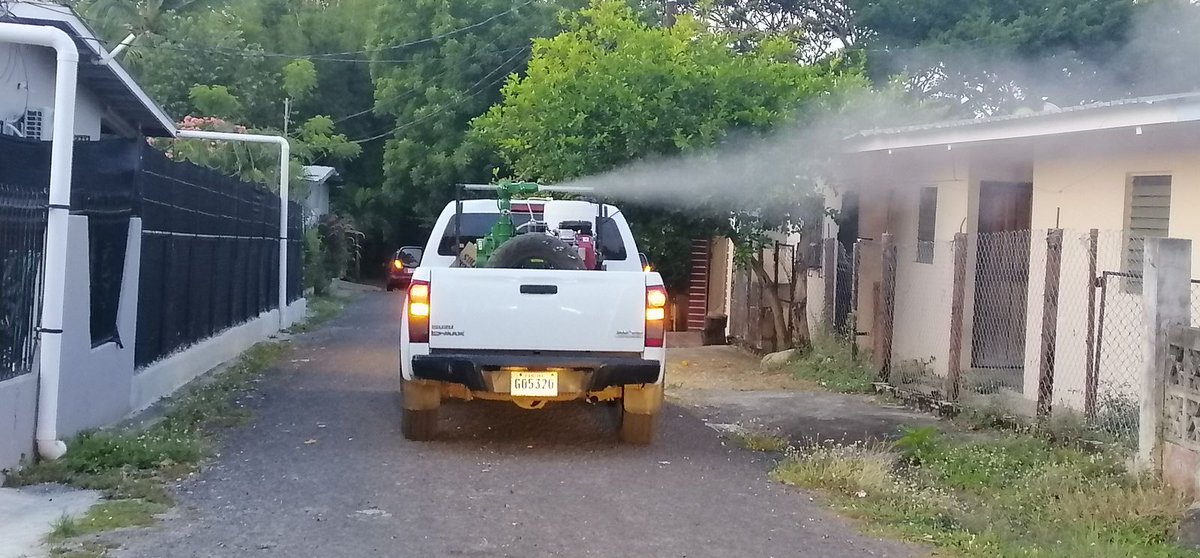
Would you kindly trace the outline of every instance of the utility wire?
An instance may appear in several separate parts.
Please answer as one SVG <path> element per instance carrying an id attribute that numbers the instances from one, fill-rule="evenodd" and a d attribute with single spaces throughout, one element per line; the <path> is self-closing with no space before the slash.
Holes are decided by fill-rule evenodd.
<path id="1" fill-rule="evenodd" d="M 354 58 L 352 56 L 391 51 L 433 42 L 478 28 L 510 14 L 516 13 L 520 9 L 539 0 L 526 0 L 508 9 L 477 22 L 424 38 L 387 46 L 349 51 L 321 53 L 298 54 L 196 45 L 182 45 L 178 46 L 165 44 L 153 45 L 140 45 L 135 43 L 128 48 L 161 48 L 194 52 L 205 52 L 238 56 L 255 57 L 324 60 L 328 61 L 358 63 L 369 63 L 373 61 L 368 58 Z M 61 10 L 49 7 L 48 9 L 63 14 L 84 18 L 65 7 Z M 108 48 L 110 41 L 98 38 L 81 38 L 97 42 Z M 405 62 L 408 60 L 373 60 L 377 62 Z"/>
<path id="2" fill-rule="evenodd" d="M 489 88 L 507 77 L 508 73 L 502 73 L 487 84 L 483 83 L 502 69 L 528 49 L 526 47 L 502 63 L 466 89 L 465 96 L 417 119 L 404 123 L 384 132 L 360 139 L 351 140 L 352 143 L 364 143 L 371 142 L 404 130 L 444 113 L 489 90 Z M 478 87 L 476 91 L 470 92 Z"/>
<path id="3" fill-rule="evenodd" d="M 529 49 L 528 45 L 491 52 L 477 52 L 463 59 L 464 61 L 473 59 L 488 54 L 505 54 L 516 51 L 524 51 Z M 336 124 L 367 114 L 375 110 L 377 102 L 360 111 L 337 118 L 333 123 Z M 452 72 L 461 70 L 456 67 L 454 68 L 448 68 L 426 79 L 428 81 L 433 81 L 439 79 Z M 415 90 L 410 90 L 403 94 L 388 98 L 387 101 L 395 101 L 414 96 L 419 91 Z M 494 44 L 494 42 L 487 45 L 488 46 Z"/>

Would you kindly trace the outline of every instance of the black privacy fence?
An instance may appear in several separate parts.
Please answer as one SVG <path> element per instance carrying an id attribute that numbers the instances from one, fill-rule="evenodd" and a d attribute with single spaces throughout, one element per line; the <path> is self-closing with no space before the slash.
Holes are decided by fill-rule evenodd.
<path id="1" fill-rule="evenodd" d="M 90 334 L 93 346 L 127 343 L 117 323 L 125 271 L 131 217 L 142 218 L 135 355 L 136 365 L 143 366 L 223 330 L 278 307 L 279 195 L 259 186 L 187 163 L 174 162 L 144 142 L 133 140 L 78 142 L 75 147 L 71 213 L 88 217 L 88 249 L 91 303 Z M 28 371 L 33 354 L 44 237 L 50 143 L 0 138 L 0 226 L 0 366 L 0 379 Z M 302 218 L 299 204 L 290 203 L 287 293 L 290 302 L 302 295 Z"/>
<path id="2" fill-rule="evenodd" d="M 174 162 L 149 146 L 142 146 L 140 177 L 142 232 L 142 262 L 139 289 L 138 336 L 135 354 L 136 365 L 142 366 L 232 326 L 248 321 L 278 306 L 279 280 L 279 194 L 195 165 Z M 288 301 L 301 297 L 301 210 L 298 204 L 289 204 Z"/>

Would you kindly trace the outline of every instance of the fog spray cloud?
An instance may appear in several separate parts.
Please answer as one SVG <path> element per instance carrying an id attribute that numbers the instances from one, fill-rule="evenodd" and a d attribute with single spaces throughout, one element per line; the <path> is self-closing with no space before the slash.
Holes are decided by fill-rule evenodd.
<path id="1" fill-rule="evenodd" d="M 592 187 L 599 196 L 676 209 L 705 207 L 720 210 L 751 209 L 775 199 L 781 192 L 801 195 L 812 191 L 812 184 L 827 180 L 837 181 L 838 161 L 846 137 L 858 131 L 913 123 L 945 112 L 914 110 L 914 106 L 883 94 L 865 94 L 840 105 L 837 110 L 808 111 L 791 124 L 766 137 L 733 133 L 714 149 L 700 153 L 645 159 L 609 172 L 571 181 L 566 185 Z M 1053 110 L 1053 105 L 1041 106 L 1042 98 L 1061 106 L 1140 95 L 1186 92 L 1200 87 L 1200 22 L 1200 7 L 1190 2 L 1165 0 L 1139 10 L 1124 43 L 1116 46 L 1104 60 L 1082 60 L 1072 52 L 1046 52 L 1030 60 L 979 50 L 948 53 L 946 49 L 909 49 L 891 58 L 900 70 L 941 68 L 941 80 L 954 80 L 966 75 L 985 76 L 1000 93 L 1024 100 L 1034 110 Z M 985 104 L 999 101 L 987 98 L 986 84 L 943 82 L 937 85 L 955 96 L 940 99 L 965 106 L 971 93 L 979 94 Z"/>

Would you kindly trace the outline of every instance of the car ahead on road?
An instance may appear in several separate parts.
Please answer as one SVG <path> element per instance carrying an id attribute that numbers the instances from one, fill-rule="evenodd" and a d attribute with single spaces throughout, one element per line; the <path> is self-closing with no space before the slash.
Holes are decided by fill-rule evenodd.
<path id="1" fill-rule="evenodd" d="M 388 292 L 398 289 L 405 289 L 409 286 L 414 270 L 420 265 L 422 250 L 417 247 L 403 247 L 397 251 L 387 265 L 387 279 L 386 288 Z"/>
<path id="2" fill-rule="evenodd" d="M 420 265 L 413 274 L 402 319 L 400 345 L 404 436 L 415 441 L 436 438 L 439 405 L 446 399 L 509 401 L 532 411 L 552 402 L 578 401 L 619 403 L 621 440 L 630 443 L 650 443 L 663 401 L 666 293 L 660 274 L 645 271 L 629 226 L 619 209 L 582 200 L 514 200 L 510 215 L 518 233 L 495 249 L 484 267 L 475 267 L 470 257 L 502 216 L 496 200 L 471 200 L 450 203 L 437 219 Z"/>

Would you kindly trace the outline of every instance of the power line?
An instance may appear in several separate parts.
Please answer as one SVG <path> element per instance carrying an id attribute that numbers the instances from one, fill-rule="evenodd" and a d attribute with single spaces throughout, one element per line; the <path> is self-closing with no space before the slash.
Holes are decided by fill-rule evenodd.
<path id="1" fill-rule="evenodd" d="M 433 42 L 478 28 L 515 12 L 539 0 L 526 0 L 506 10 L 474 23 L 416 40 L 374 48 L 337 52 L 299 54 L 197 45 L 186 45 L 162 44 L 152 45 L 134 44 L 129 47 L 160 48 L 193 52 L 204 52 L 234 56 L 320 60 L 337 62 L 358 63 L 383 62 L 390 63 L 408 62 L 413 59 L 372 60 L 368 58 L 354 58 L 354 56 L 397 50 Z M 52 11 L 85 19 L 82 15 L 75 13 L 68 8 L 62 6 L 63 10 L 48 8 Z M 106 47 L 112 42 L 99 38 L 80 37 L 81 39 L 94 41 Z"/>
<path id="2" fill-rule="evenodd" d="M 486 54 L 494 54 L 501 55 L 516 51 L 525 51 L 529 49 L 528 45 L 491 52 L 487 52 L 479 51 L 465 58 L 464 61 L 473 59 Z M 374 104 L 362 110 L 339 118 L 333 121 L 335 125 L 346 121 L 369 113 L 375 110 L 377 104 Z M 459 68 L 448 68 L 427 79 L 427 81 L 433 81 L 441 78 L 453 71 L 459 71 Z M 388 98 L 387 101 L 394 101 L 415 95 L 417 90 L 410 90 L 403 94 Z M 490 46 L 496 43 L 494 42 L 485 46 Z"/>
<path id="3" fill-rule="evenodd" d="M 525 48 L 502 63 L 466 89 L 467 93 L 483 84 L 478 90 L 417 119 L 397 126 L 389 130 L 366 138 L 351 140 L 352 143 L 364 143 L 371 142 L 404 130 L 432 118 L 460 105 L 473 98 L 487 91 L 489 87 L 508 77 L 505 72 L 484 85 L 484 81 L 498 72 L 529 48 Z"/>

